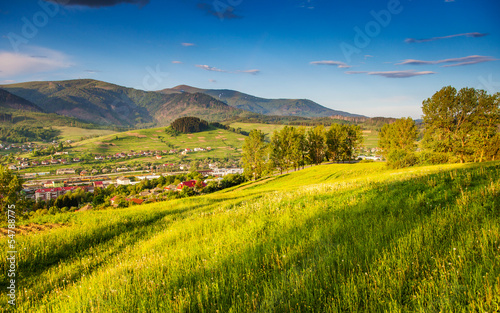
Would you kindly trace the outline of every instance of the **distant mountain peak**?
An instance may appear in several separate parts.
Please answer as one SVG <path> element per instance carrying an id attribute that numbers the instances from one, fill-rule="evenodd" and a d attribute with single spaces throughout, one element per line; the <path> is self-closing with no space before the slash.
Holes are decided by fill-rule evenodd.
<path id="1" fill-rule="evenodd" d="M 340 111 L 327 108 L 311 100 L 305 99 L 287 99 L 283 98 L 277 99 L 270 99 L 262 98 L 247 94 L 238 91 L 227 89 L 202 89 L 186 85 L 180 85 L 175 87 L 161 90 L 159 92 L 165 94 L 192 93 L 203 93 L 223 102 L 231 107 L 265 115 L 290 116 L 313 117 L 329 117 L 337 115 L 349 117 L 364 117 L 364 116 L 347 112 Z"/>

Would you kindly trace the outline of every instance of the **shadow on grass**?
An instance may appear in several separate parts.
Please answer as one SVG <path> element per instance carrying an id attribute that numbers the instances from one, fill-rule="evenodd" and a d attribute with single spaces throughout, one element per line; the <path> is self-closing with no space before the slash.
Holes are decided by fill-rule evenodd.
<path id="1" fill-rule="evenodd" d="M 184 310 L 195 312 L 204 310 L 239 311 L 251 310 L 260 311 L 289 311 L 303 307 L 305 311 L 326 311 L 333 308 L 344 311 L 381 311 L 394 309 L 391 304 L 403 310 L 417 310 L 427 306 L 433 310 L 443 309 L 439 294 L 431 295 L 435 302 L 418 304 L 412 300 L 423 280 L 432 278 L 431 272 L 439 269 L 431 258 L 446 257 L 454 241 L 460 240 L 464 233 L 481 228 L 482 224 L 469 225 L 471 217 L 457 216 L 457 220 L 448 220 L 447 216 L 457 210 L 456 204 L 466 186 L 471 190 L 488 187 L 489 181 L 476 172 L 472 185 L 467 180 L 468 169 L 453 170 L 456 178 L 451 178 L 449 171 L 396 182 L 374 184 L 370 190 L 363 192 L 355 190 L 320 196 L 324 200 L 333 199 L 327 208 L 295 227 L 271 235 L 264 232 L 261 236 L 266 238 L 265 242 L 248 248 L 219 262 L 212 272 L 202 269 L 171 282 L 169 288 L 174 293 L 168 295 L 169 300 L 177 296 L 174 291 L 186 288 L 191 295 L 189 304 Z M 383 290 L 385 298 L 381 298 L 367 275 L 372 271 L 379 273 L 384 271 L 379 262 L 386 257 L 390 257 L 389 263 L 403 262 L 407 268 L 395 268 L 384 276 L 399 278 L 395 271 L 402 271 L 405 278 L 398 287 L 388 286 Z M 209 277 L 227 277 L 217 281 L 218 291 L 205 293 L 199 287 L 213 282 Z M 334 202 L 342 193 L 358 200 L 351 204 Z M 419 231 L 428 238 L 422 238 L 426 245 L 411 236 Z M 249 297 L 256 294 L 261 295 L 253 309 L 248 305 L 254 300 Z M 311 197 L 300 197 L 294 203 L 309 202 Z M 479 209 L 469 214 L 480 216 L 485 212 Z M 421 265 L 410 265 L 411 261 L 421 261 L 427 268 Z M 428 185 L 434 180 L 440 181 L 438 185 Z M 160 307 L 151 307 L 152 311 L 161 311 Z M 404 248 L 414 253 L 405 255 Z M 497 211 L 493 218 L 498 219 L 500 215 Z M 446 284 L 445 289 L 453 288 Z M 318 223 L 325 223 L 317 228 Z"/>

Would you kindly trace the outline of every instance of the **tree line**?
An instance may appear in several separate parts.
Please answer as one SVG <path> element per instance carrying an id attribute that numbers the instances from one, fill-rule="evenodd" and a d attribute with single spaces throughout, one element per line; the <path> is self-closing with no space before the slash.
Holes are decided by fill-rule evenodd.
<path id="1" fill-rule="evenodd" d="M 286 126 L 280 130 L 275 130 L 269 142 L 265 142 L 265 134 L 259 130 L 255 130 L 251 131 L 243 146 L 242 162 L 244 166 L 245 174 L 249 179 L 256 179 L 267 173 L 277 170 L 281 173 L 292 168 L 296 170 L 308 164 L 313 164 L 318 165 L 325 161 L 341 162 L 352 161 L 355 157 L 355 152 L 361 145 L 363 141 L 362 133 L 360 127 L 355 125 L 346 125 L 332 124 L 328 130 L 322 125 L 307 129 L 303 127 Z"/>
<path id="2" fill-rule="evenodd" d="M 56 139 L 58 135 L 60 135 L 61 131 L 51 128 L 36 127 L 24 126 L 17 126 L 15 127 L 0 127 L 0 141 L 10 142 L 15 143 L 20 143 L 34 141 L 50 141 Z"/>
<path id="3" fill-rule="evenodd" d="M 389 166 L 397 168 L 410 166 L 418 164 L 427 164 L 477 162 L 500 159 L 500 134 L 499 130 L 500 120 L 500 93 L 490 95 L 483 90 L 477 90 L 473 88 L 463 88 L 458 91 L 450 86 L 446 86 L 429 98 L 423 101 L 423 133 L 420 134 L 414 121 L 410 118 L 397 119 L 394 123 L 384 125 L 380 133 L 379 145 L 382 149 Z M 417 144 L 418 137 L 422 137 L 419 147 Z"/>

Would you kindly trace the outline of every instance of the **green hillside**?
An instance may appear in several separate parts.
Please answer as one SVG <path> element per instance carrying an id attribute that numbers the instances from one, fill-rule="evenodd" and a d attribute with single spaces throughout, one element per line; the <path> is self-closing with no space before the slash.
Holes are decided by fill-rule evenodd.
<path id="1" fill-rule="evenodd" d="M 17 96 L 5 90 L 0 89 L 0 108 L 2 108 L 2 111 L 6 109 L 19 110 L 37 112 L 44 112 L 39 107 L 27 100 Z"/>
<path id="2" fill-rule="evenodd" d="M 210 121 L 220 121 L 233 117 L 244 115 L 244 111 L 231 107 L 220 101 L 205 94 L 192 94 L 188 93 L 176 94 L 166 94 L 144 91 L 90 79 L 77 79 L 79 80 L 30 82 L 16 84 L 0 85 L 4 89 L 13 94 L 28 100 L 49 113 L 54 113 L 101 125 L 112 125 L 124 127 L 144 128 L 154 126 L 165 126 L 178 117 L 187 116 L 195 116 Z"/>
<path id="3" fill-rule="evenodd" d="M 494 312 L 500 306 L 500 196 L 500 162 L 494 163 L 445 165 L 389 171 L 382 163 L 316 166 L 305 170 L 252 183 L 209 195 L 121 209 L 44 216 L 30 222 L 65 224 L 59 228 L 36 234 L 17 236 L 18 265 L 17 273 L 22 279 L 17 292 L 17 311 L 24 312 L 359 312 Z M 7 260 L 2 258 L 2 299 L 6 299 Z M 7 251 L 7 240 L 2 240 L 0 244 Z"/>
<path id="4" fill-rule="evenodd" d="M 204 93 L 222 101 L 235 108 L 266 115 L 289 116 L 316 117 L 327 117 L 335 115 L 346 116 L 362 116 L 355 114 L 326 108 L 315 102 L 307 99 L 268 99 L 257 97 L 234 90 L 218 89 L 201 89 L 185 85 L 181 85 L 173 88 L 161 90 L 163 94 L 194 93 Z"/>

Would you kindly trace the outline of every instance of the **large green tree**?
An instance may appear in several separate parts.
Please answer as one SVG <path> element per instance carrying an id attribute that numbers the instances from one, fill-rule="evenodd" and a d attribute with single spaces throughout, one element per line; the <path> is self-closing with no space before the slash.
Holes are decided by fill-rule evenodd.
<path id="1" fill-rule="evenodd" d="M 382 128 L 379 134 L 379 147 L 383 149 L 383 154 L 387 161 L 389 166 L 396 167 L 404 167 L 414 165 L 416 158 L 414 154 L 416 147 L 416 141 L 418 137 L 418 129 L 413 119 L 409 117 L 407 118 L 401 118 L 390 124 L 385 124 Z"/>
<path id="2" fill-rule="evenodd" d="M 21 203 L 23 198 L 21 194 L 22 186 L 22 180 L 20 179 L 7 168 L 1 165 L 0 166 L 0 207 L 2 211 L 2 220 L 6 218 L 5 214 L 7 211 L 9 206 L 13 209 L 15 208 L 16 212 L 22 212 Z"/>
<path id="3" fill-rule="evenodd" d="M 270 159 L 273 167 L 279 169 L 280 173 L 291 168 L 297 169 L 301 166 L 304 166 L 307 153 L 307 149 L 305 131 L 304 127 L 297 128 L 292 126 L 285 126 L 283 129 L 274 131 L 269 147 Z"/>
<path id="4" fill-rule="evenodd" d="M 253 129 L 245 140 L 243 147 L 242 157 L 242 161 L 244 165 L 244 173 L 247 178 L 255 180 L 261 177 L 264 172 L 266 168 L 267 158 L 267 145 L 264 140 L 266 135 L 260 130 Z"/>
<path id="5" fill-rule="evenodd" d="M 498 102 L 499 98 L 498 94 L 491 96 L 484 91 L 471 88 L 463 88 L 459 91 L 452 87 L 448 86 L 435 93 L 432 97 L 424 101 L 422 109 L 424 114 L 423 119 L 425 125 L 424 142 L 425 147 L 435 152 L 443 152 L 457 157 L 460 162 L 479 160 L 492 159 L 498 154 L 498 150 L 494 151 L 491 146 L 498 142 L 498 125 L 500 121 Z"/>
<path id="6" fill-rule="evenodd" d="M 382 128 L 379 134 L 379 147 L 383 149 L 383 153 L 386 154 L 391 150 L 399 149 L 407 151 L 414 151 L 416 147 L 416 142 L 418 135 L 418 130 L 416 124 L 412 118 L 408 117 L 409 118 L 402 118 L 397 120 L 393 123 L 389 124 L 385 124 Z"/>
<path id="7" fill-rule="evenodd" d="M 354 157 L 356 149 L 360 147 L 363 141 L 362 132 L 360 127 L 355 125 L 348 125 L 332 124 L 328 131 L 326 133 L 326 150 L 328 159 L 332 161 L 350 161 Z"/>
<path id="8" fill-rule="evenodd" d="M 326 150 L 325 135 L 325 130 L 323 125 L 319 125 L 313 128 L 312 128 L 307 131 L 307 139 L 308 155 L 310 162 L 317 165 L 322 163 L 325 157 Z"/>

